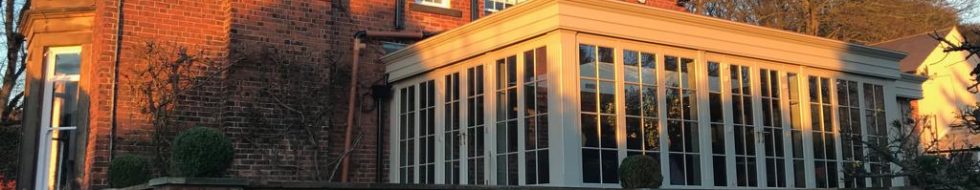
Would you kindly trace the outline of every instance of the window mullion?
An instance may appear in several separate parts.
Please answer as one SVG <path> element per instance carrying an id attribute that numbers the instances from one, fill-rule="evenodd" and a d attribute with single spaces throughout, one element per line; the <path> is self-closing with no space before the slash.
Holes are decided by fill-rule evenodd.
<path id="1" fill-rule="evenodd" d="M 689 71 L 689 75 L 695 75 L 695 84 L 691 86 L 694 87 L 697 104 L 695 109 L 697 109 L 697 129 L 698 143 L 700 159 L 701 186 L 710 186 L 707 184 L 713 184 L 713 167 L 709 167 L 713 165 L 713 158 L 711 142 L 712 139 L 711 134 L 710 110 L 714 108 L 709 107 L 710 101 L 708 97 L 711 90 L 708 86 L 708 73 L 707 64 L 704 51 L 698 51 L 695 56 L 692 69 L 694 71 Z"/>
<path id="2" fill-rule="evenodd" d="M 728 61 L 720 63 L 719 76 L 721 79 L 720 89 L 722 102 L 723 116 L 723 123 L 725 130 L 724 139 L 725 137 L 726 168 L 727 174 L 726 185 L 737 185 L 733 183 L 737 178 L 736 158 L 733 156 L 735 153 L 735 146 L 734 129 L 733 127 L 734 123 L 732 118 L 734 114 L 733 110 L 724 108 L 729 108 L 732 101 L 731 84 L 731 79 L 730 66 Z"/>
<path id="3" fill-rule="evenodd" d="M 818 97 L 811 97 L 809 92 L 811 88 L 819 88 L 809 85 L 809 78 L 813 76 L 813 75 L 804 74 L 804 72 L 799 72 L 799 79 L 797 82 L 800 88 L 797 93 L 800 93 L 800 104 L 801 113 L 807 113 L 800 115 L 803 128 L 802 137 L 803 135 L 804 161 L 806 177 L 807 181 L 806 188 L 816 188 L 816 169 L 813 161 L 815 157 L 814 153 L 816 146 L 813 140 L 814 139 L 813 134 L 814 131 L 813 120 L 817 120 L 820 118 L 813 118 L 811 112 L 812 108 L 811 98 L 820 98 Z M 805 71 L 808 69 L 801 68 L 800 71 Z"/>

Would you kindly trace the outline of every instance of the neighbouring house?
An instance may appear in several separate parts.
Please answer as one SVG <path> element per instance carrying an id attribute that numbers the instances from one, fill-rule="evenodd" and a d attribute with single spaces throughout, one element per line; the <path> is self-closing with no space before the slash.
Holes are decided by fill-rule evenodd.
<path id="1" fill-rule="evenodd" d="M 899 63 L 906 57 L 905 53 L 673 11 L 640 6 L 629 3 L 587 0 L 534 0 L 429 38 L 382 57 L 388 81 L 395 91 L 388 112 L 389 183 L 520 185 L 619 188 L 618 164 L 626 156 L 644 154 L 659 159 L 666 189 L 771 188 L 851 188 L 905 186 L 908 180 L 888 177 L 860 178 L 845 174 L 846 167 L 857 166 L 876 175 L 896 168 L 890 164 L 868 156 L 860 141 L 885 141 L 894 131 L 888 123 L 902 118 L 911 100 L 921 99 L 924 77 L 904 72 Z"/>
<path id="2" fill-rule="evenodd" d="M 222 0 L 190 1 L 120 0 L 45 0 L 31 2 L 31 7 L 22 15 L 21 32 L 27 40 L 24 128 L 18 189 L 96 189 L 107 187 L 107 168 L 111 160 L 119 155 L 133 154 L 153 159 L 162 149 L 153 139 L 158 132 L 144 104 L 138 82 L 146 80 L 140 71 L 161 61 L 150 57 L 179 56 L 182 52 L 202 61 L 236 64 L 220 75 L 203 77 L 200 87 L 188 91 L 175 100 L 173 118 L 168 125 L 178 129 L 196 126 L 219 128 L 234 141 L 236 155 L 229 176 L 248 179 L 256 183 L 277 183 L 333 180 L 357 183 L 390 182 L 388 168 L 400 159 L 389 159 L 389 132 L 377 128 L 388 122 L 375 118 L 388 112 L 384 79 L 385 67 L 379 60 L 385 53 L 415 42 L 428 35 L 443 32 L 461 36 L 454 28 L 498 14 L 496 20 L 526 18 L 504 10 L 526 0 L 340 0 L 244 1 Z M 359 61 L 357 104 L 353 130 L 346 130 L 348 75 L 355 56 Z M 615 1 L 598 1 L 595 10 L 632 4 L 669 9 L 681 16 L 683 9 L 674 0 L 643 0 Z M 363 39 L 364 47 L 353 57 L 355 38 L 377 33 L 413 33 L 427 35 Z M 509 28 L 499 34 L 523 33 L 526 39 L 543 33 L 519 28 Z M 348 173 L 333 170 L 341 155 L 349 155 Z M 548 185 L 576 186 L 553 179 Z M 358 142 L 347 151 L 345 142 Z M 643 9 L 661 15 L 662 9 Z M 497 176 L 490 170 L 483 170 L 487 176 Z M 347 132 L 353 133 L 357 138 L 345 138 Z M 554 26 L 559 20 L 551 20 L 546 26 Z M 546 51 L 561 50 L 558 45 Z M 456 56 L 457 52 L 440 52 Z M 565 177 L 552 172 L 554 178 Z"/>
<path id="3" fill-rule="evenodd" d="M 974 57 L 967 57 L 969 53 L 960 51 L 948 52 L 943 50 L 950 46 L 935 39 L 929 35 L 936 35 L 957 44 L 963 42 L 964 38 L 957 26 L 945 29 L 901 38 L 878 43 L 872 46 L 906 52 L 907 57 L 900 62 L 900 71 L 929 78 L 922 85 L 923 95 L 922 99 L 912 101 L 917 116 L 922 122 L 924 128 L 921 139 L 923 143 L 937 142 L 940 149 L 968 149 L 980 145 L 980 136 L 972 135 L 969 129 L 961 127 L 953 127 L 962 121 L 960 115 L 963 110 L 972 106 L 976 106 L 980 94 L 971 91 L 970 87 L 975 83 L 970 73 L 980 62 L 980 58 Z"/>

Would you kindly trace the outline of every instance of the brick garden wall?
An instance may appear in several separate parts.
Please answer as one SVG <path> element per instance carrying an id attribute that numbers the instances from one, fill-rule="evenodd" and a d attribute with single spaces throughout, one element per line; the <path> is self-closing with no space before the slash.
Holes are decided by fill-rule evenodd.
<path id="1" fill-rule="evenodd" d="M 178 127 L 204 126 L 221 128 L 234 141 L 236 157 L 229 175 L 253 180 L 271 182 L 328 180 L 334 170 L 332 165 L 342 153 L 348 89 L 351 47 L 354 32 L 363 30 L 396 31 L 394 24 L 395 1 L 387 0 L 125 0 L 120 80 L 124 81 L 146 62 L 140 58 L 146 42 L 150 42 L 201 51 L 202 57 L 234 62 L 234 66 L 227 73 L 181 99 Z M 93 76 L 88 78 L 98 90 L 92 92 L 91 127 L 86 159 L 84 183 L 89 187 L 103 187 L 107 184 L 105 171 L 108 166 L 112 78 L 116 23 L 116 0 L 98 0 L 97 4 L 93 46 L 96 58 Z M 366 183 L 375 181 L 375 145 L 388 143 L 376 141 L 376 111 L 369 87 L 381 83 L 385 68 L 376 61 L 383 53 L 379 41 L 369 41 L 361 56 L 359 88 L 359 111 L 354 134 L 360 137 L 358 146 L 351 152 L 350 181 Z M 154 150 L 148 143 L 151 125 L 146 114 L 142 114 L 134 93 L 131 89 L 119 86 L 116 154 L 132 154 L 149 155 Z M 413 0 L 405 0 L 404 15 L 406 31 L 441 32 L 470 22 L 470 0 L 454 0 L 450 8 L 462 14 L 457 16 L 411 9 Z M 647 5 L 682 10 L 671 0 L 646 0 Z"/>

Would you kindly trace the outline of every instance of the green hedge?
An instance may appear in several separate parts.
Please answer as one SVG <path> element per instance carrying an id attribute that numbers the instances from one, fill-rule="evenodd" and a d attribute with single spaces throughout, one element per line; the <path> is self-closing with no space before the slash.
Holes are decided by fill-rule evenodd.
<path id="1" fill-rule="evenodd" d="M 229 167 L 233 159 L 234 151 L 231 141 L 219 131 L 215 129 L 203 127 L 196 127 L 183 132 L 177 136 L 173 142 L 172 157 L 171 159 L 175 174 L 179 177 L 221 177 Z"/>
<path id="2" fill-rule="evenodd" d="M 17 176 L 18 163 L 19 157 L 19 149 L 21 137 L 21 127 L 17 126 L 0 126 L 0 182 L 7 180 L 15 180 Z"/>
<path id="3" fill-rule="evenodd" d="M 131 155 L 123 155 L 112 159 L 108 172 L 108 178 L 110 186 L 114 188 L 118 188 L 132 186 L 144 183 L 151 179 L 149 162 L 143 158 Z"/>
<path id="4" fill-rule="evenodd" d="M 619 168 L 620 181 L 623 188 L 657 188 L 661 186 L 663 179 L 660 168 L 659 162 L 655 159 L 649 156 L 643 155 L 635 155 L 625 158 Z"/>

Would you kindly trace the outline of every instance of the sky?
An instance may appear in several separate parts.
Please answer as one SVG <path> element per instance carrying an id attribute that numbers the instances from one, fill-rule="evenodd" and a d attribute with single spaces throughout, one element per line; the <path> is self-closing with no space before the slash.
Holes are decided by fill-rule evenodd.
<path id="1" fill-rule="evenodd" d="M 980 16 L 974 16 L 971 18 L 963 18 L 964 20 L 964 22 L 969 23 L 980 23 Z"/>

